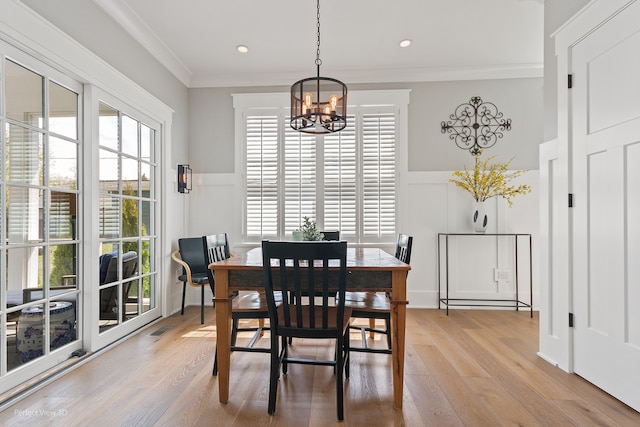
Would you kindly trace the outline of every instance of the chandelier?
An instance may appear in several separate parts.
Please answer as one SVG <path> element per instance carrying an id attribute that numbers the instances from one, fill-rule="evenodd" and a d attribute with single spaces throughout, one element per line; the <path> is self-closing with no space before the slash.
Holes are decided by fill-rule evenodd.
<path id="1" fill-rule="evenodd" d="M 317 47 L 315 64 L 317 68 L 317 77 L 306 78 L 298 81 L 291 86 L 291 92 L 290 127 L 297 131 L 313 134 L 322 134 L 338 132 L 346 128 L 347 100 L 347 86 L 338 80 L 326 77 L 320 77 L 320 66 L 322 62 L 320 58 L 320 1 L 317 0 Z"/>

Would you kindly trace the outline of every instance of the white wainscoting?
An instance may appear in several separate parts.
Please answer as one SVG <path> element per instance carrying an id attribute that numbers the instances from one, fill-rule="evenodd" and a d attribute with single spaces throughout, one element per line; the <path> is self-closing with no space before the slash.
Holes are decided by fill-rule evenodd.
<path id="1" fill-rule="evenodd" d="M 408 277 L 408 299 L 410 308 L 438 308 L 437 258 L 437 236 L 438 232 L 463 233 L 472 231 L 470 221 L 473 201 L 469 194 L 448 183 L 452 172 L 410 172 L 403 177 L 398 194 L 400 211 L 398 232 L 413 235 L 412 268 Z M 457 238 L 456 244 L 450 244 L 450 298 L 511 298 L 515 295 L 513 282 L 494 282 L 494 268 L 513 270 L 513 246 L 503 238 L 473 237 Z M 190 207 L 190 220 L 187 226 L 189 235 L 193 236 L 223 232 L 229 233 L 233 251 L 240 252 L 246 249 L 241 243 L 241 213 L 239 209 L 237 181 L 235 174 L 195 174 L 193 189 L 188 196 Z M 503 199 L 491 199 L 489 213 L 491 217 L 487 232 L 526 233 L 533 235 L 533 272 L 534 308 L 539 305 L 538 266 L 538 252 L 537 245 L 539 222 L 538 195 L 538 171 L 530 171 L 519 180 L 533 186 L 533 192 L 525 196 L 516 197 L 510 209 Z M 528 302 L 528 271 L 520 271 L 520 299 Z M 199 292 L 195 289 L 188 292 L 187 304 L 199 305 Z M 528 253 L 522 248 L 520 268 L 525 269 L 522 260 L 528 261 Z"/>
<path id="2" fill-rule="evenodd" d="M 449 183 L 451 172 L 414 172 L 408 174 L 405 198 L 408 214 L 401 217 L 406 224 L 401 224 L 400 232 L 414 235 L 412 259 L 408 282 L 409 307 L 425 307 L 434 308 L 438 306 L 437 233 L 472 233 L 471 222 L 473 200 L 469 194 Z M 513 299 L 515 295 L 514 280 L 495 282 L 494 277 L 494 268 L 505 269 L 514 273 L 513 238 L 462 236 L 449 238 L 449 298 Z M 538 201 L 538 171 L 530 171 L 518 181 L 532 185 L 534 191 L 528 195 L 515 197 L 512 208 L 503 199 L 489 199 L 489 212 L 490 218 L 487 233 L 521 233 L 532 234 L 533 282 L 533 297 L 534 309 L 539 303 L 537 238 L 539 226 Z M 521 238 L 519 248 L 519 300 L 529 302 L 528 243 L 524 245 Z"/>

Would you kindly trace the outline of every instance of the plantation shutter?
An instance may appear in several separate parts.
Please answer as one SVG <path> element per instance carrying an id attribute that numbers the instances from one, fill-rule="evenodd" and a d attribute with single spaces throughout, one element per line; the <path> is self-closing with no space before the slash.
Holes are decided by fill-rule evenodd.
<path id="1" fill-rule="evenodd" d="M 356 128 L 354 116 L 347 116 L 347 127 L 339 133 L 324 136 L 324 230 L 340 230 L 342 238 L 351 238 L 356 236 L 357 216 L 357 169 Z"/>
<path id="2" fill-rule="evenodd" d="M 363 114 L 362 118 L 363 160 L 362 166 L 363 186 L 363 236 L 365 241 L 374 241 L 395 234 L 396 177 L 395 138 L 395 115 L 391 113 L 377 113 L 373 114 Z"/>
<path id="3" fill-rule="evenodd" d="M 378 243 L 395 241 L 396 227 L 396 162 L 398 115 L 393 105 L 355 106 L 347 119 L 348 125 L 343 131 L 334 134 L 314 135 L 294 131 L 289 126 L 288 109 L 262 107 L 249 110 L 243 114 L 246 133 L 245 138 L 245 228 L 244 241 L 257 242 L 263 239 L 291 239 L 291 232 L 300 227 L 305 215 L 315 221 L 321 230 L 339 230 L 343 238 L 355 243 Z"/>
<path id="4" fill-rule="evenodd" d="M 292 231 L 300 227 L 304 216 L 308 216 L 313 220 L 317 220 L 316 213 L 317 177 L 316 136 L 295 131 L 289 126 L 285 125 L 284 152 L 284 237 L 290 235 Z M 284 123 L 289 123 L 288 116 Z"/>
<path id="5" fill-rule="evenodd" d="M 266 238 L 278 238 L 278 160 L 279 155 L 278 146 L 278 115 L 272 115 L 266 116 L 258 115 L 256 116 L 248 116 L 246 120 L 246 223 L 247 235 L 251 240 Z"/>

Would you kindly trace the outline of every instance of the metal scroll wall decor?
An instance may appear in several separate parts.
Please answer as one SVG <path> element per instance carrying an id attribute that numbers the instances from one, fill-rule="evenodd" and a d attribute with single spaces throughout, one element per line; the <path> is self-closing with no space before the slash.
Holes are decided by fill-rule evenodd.
<path id="1" fill-rule="evenodd" d="M 499 112 L 495 104 L 488 102 L 483 102 L 480 97 L 476 96 L 470 99 L 469 103 L 461 104 L 456 108 L 454 113 L 449 116 L 449 121 L 441 121 L 441 133 L 449 133 L 449 138 L 454 141 L 459 148 L 469 151 L 474 156 L 479 156 L 483 150 L 494 146 L 498 139 L 503 138 L 503 132 L 511 130 L 511 119 L 507 119 L 503 118 L 503 113 Z"/>

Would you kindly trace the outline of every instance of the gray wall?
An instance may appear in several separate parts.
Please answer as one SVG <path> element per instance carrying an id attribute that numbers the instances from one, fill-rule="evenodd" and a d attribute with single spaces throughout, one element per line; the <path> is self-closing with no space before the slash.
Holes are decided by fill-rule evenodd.
<path id="1" fill-rule="evenodd" d="M 544 24 L 545 22 L 544 35 L 545 39 L 544 48 L 544 142 L 557 138 L 557 86 L 558 82 L 557 69 L 557 62 L 555 54 L 555 45 L 551 35 L 556 30 L 591 0 L 546 0 L 544 7 Z M 566 76 L 562 76 L 561 78 L 566 80 Z"/>
<path id="2" fill-rule="evenodd" d="M 513 158 L 512 167 L 523 169 L 538 169 L 538 146 L 542 141 L 542 96 L 543 78 L 461 81 L 445 82 L 348 85 L 350 90 L 410 88 L 409 121 L 409 159 L 408 170 L 413 172 L 426 171 L 446 171 L 458 169 L 464 165 L 472 166 L 472 158 L 468 152 L 460 149 L 440 131 L 440 122 L 447 119 L 459 104 L 468 102 L 472 96 L 479 96 L 485 101 L 494 102 L 505 118 L 512 118 L 513 126 L 496 145 L 486 152 L 503 161 Z M 190 163 L 196 173 L 234 173 L 234 119 L 232 93 L 273 92 L 288 92 L 289 87 L 266 87 L 243 88 L 198 88 L 189 90 Z"/>
<path id="3" fill-rule="evenodd" d="M 184 163 L 188 161 L 188 89 L 154 58 L 107 14 L 91 0 L 66 0 L 62 1 L 40 0 L 22 0 L 25 4 L 135 82 L 174 110 L 172 128 L 171 164 Z"/>

